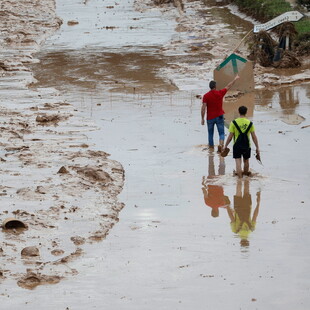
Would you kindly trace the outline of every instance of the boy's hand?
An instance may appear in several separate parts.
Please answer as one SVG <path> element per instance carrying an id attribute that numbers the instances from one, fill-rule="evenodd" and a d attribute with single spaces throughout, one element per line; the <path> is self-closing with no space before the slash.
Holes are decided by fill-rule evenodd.
<path id="1" fill-rule="evenodd" d="M 224 157 L 226 157 L 228 154 L 230 150 L 228 147 L 225 147 L 223 151 L 221 152 L 221 156 Z"/>

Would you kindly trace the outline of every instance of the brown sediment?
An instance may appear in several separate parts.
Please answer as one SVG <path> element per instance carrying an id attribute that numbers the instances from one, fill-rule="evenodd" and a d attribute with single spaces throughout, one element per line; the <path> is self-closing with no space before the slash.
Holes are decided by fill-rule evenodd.
<path id="1" fill-rule="evenodd" d="M 40 285 L 53 284 L 57 284 L 63 277 L 56 275 L 46 275 L 35 272 L 31 271 L 33 270 L 28 270 L 26 274 L 21 277 L 17 282 L 18 286 L 28 289 L 33 289 Z"/>
<path id="2" fill-rule="evenodd" d="M 1 46 L 0 71 L 2 102 L 0 107 L 1 137 L 0 145 L 4 153 L 1 157 L 1 169 L 0 174 L 4 184 L 9 183 L 0 195 L 5 195 L 7 199 L 2 213 L 17 217 L 4 223 L 7 241 L 2 244 L 1 255 L 6 266 L 6 274 L 17 280 L 20 287 L 32 289 L 39 285 L 56 284 L 63 278 L 64 272 L 62 266 L 81 256 L 83 250 L 75 247 L 91 242 L 89 238 L 102 229 L 108 231 L 117 220 L 116 212 L 121 211 L 114 208 L 123 186 L 124 178 L 123 168 L 121 164 L 111 159 L 106 152 L 88 149 L 87 132 L 97 128 L 94 124 L 78 116 L 73 106 L 55 95 L 55 91 L 50 94 L 33 87 L 33 76 L 27 65 L 38 61 L 33 58 L 33 53 L 38 51 L 41 43 L 58 29 L 62 22 L 55 14 L 55 0 L 31 1 L 27 0 L 13 1 L 5 0 L 1 2 L 0 37 Z M 35 268 L 21 276 L 15 272 L 28 264 L 32 264 Z M 47 252 L 54 256 L 59 256 L 56 261 L 45 259 Z M 19 234 L 21 224 L 24 231 L 27 225 L 27 233 Z M 54 276 L 46 275 L 52 266 Z M 26 243 L 39 245 L 24 248 Z M 100 217 L 101 212 L 106 212 L 107 218 Z M 40 261 L 31 261 L 42 254 Z M 12 87 L 11 80 L 15 83 Z"/>
<path id="3" fill-rule="evenodd" d="M 62 116 L 57 114 L 49 115 L 45 114 L 41 114 L 36 117 L 36 122 L 41 123 L 51 123 L 58 124 L 61 120 L 65 120 L 68 119 L 68 116 Z"/>
<path id="4" fill-rule="evenodd" d="M 51 251 L 51 254 L 55 256 L 59 256 L 64 254 L 64 250 L 60 249 L 55 249 Z"/>
<path id="5" fill-rule="evenodd" d="M 83 237 L 77 236 L 72 237 L 70 238 L 72 242 L 76 245 L 81 245 L 85 243 L 85 238 Z"/>

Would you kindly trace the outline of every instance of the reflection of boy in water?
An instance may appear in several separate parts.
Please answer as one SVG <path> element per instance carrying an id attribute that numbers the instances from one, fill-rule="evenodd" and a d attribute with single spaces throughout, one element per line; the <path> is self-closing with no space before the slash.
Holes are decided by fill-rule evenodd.
<path id="1" fill-rule="evenodd" d="M 252 202 L 251 195 L 249 191 L 249 181 L 247 180 L 244 181 L 244 192 L 242 196 L 242 182 L 240 179 L 237 183 L 236 194 L 234 197 L 234 211 L 228 205 L 227 210 L 228 214 L 231 220 L 231 228 L 234 233 L 238 234 L 241 239 L 240 246 L 248 246 L 249 244 L 248 238 L 250 233 L 255 230 L 257 216 L 258 216 L 260 201 L 260 192 L 257 192 L 257 197 L 256 206 L 253 215 L 251 219 L 251 212 Z"/>

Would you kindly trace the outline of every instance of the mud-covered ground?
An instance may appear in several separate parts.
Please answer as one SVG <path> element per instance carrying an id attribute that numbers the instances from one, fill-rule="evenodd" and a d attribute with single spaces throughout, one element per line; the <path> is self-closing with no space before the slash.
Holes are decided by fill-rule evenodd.
<path id="1" fill-rule="evenodd" d="M 256 91 L 236 99 L 233 92 L 225 100 L 226 121 L 233 119 L 240 104 L 249 106 L 249 117 L 254 121 L 261 146 L 263 166 L 253 160 L 250 165 L 255 176 L 238 183 L 233 174 L 234 164 L 231 155 L 224 159 L 207 150 L 205 129 L 200 124 L 200 95 L 205 92 L 214 68 L 233 50 L 255 22 L 236 12 L 236 8 L 218 5 L 215 1 L 185 1 L 184 12 L 172 5 L 153 6 L 153 1 L 92 1 L 58 0 L 57 10 L 63 21 L 62 27 L 56 32 L 61 23 L 55 15 L 53 3 L 38 2 L 35 8 L 15 6 L 7 0 L 1 14 L 10 17 L 3 22 L 3 50 L 10 54 L 3 65 L 1 84 L 1 140 L 2 208 L 1 219 L 16 217 L 27 224 L 27 230 L 2 230 L 2 254 L 3 261 L 1 301 L 4 306 L 19 309 L 37 308 L 44 303 L 46 309 L 80 309 L 105 307 L 109 309 L 276 309 L 307 309 L 309 304 L 308 249 L 305 245 L 308 237 L 309 165 L 304 155 L 310 151 L 307 142 L 309 130 L 309 64 L 305 58 L 301 68 L 288 70 L 265 69 L 256 65 L 255 74 Z M 256 216 L 256 224 L 247 241 L 242 243 L 239 235 L 230 229 L 229 209 L 234 212 L 235 197 L 240 194 L 248 198 L 244 209 Z M 217 189 L 218 196 L 227 196 L 230 201 L 220 208 L 218 217 L 211 216 L 208 193 L 209 188 Z M 24 39 L 21 29 L 37 42 L 26 44 L 4 39 L 8 37 Z M 15 15 L 40 26 L 26 27 L 11 19 Z M 39 51 L 39 44 L 55 32 Z M 119 213 L 123 206 L 117 199 L 118 193 L 126 207 Z M 46 304 L 47 295 L 57 297 Z M 239 52 L 246 56 L 245 46 L 241 46 Z M 17 11 L 8 14 L 8 7 Z M 124 170 L 127 179 L 123 188 Z M 110 231 L 120 216 L 120 222 Z M 106 151 L 117 161 L 110 160 Z"/>
<path id="2" fill-rule="evenodd" d="M 121 164 L 109 158 L 109 154 L 88 144 L 87 133 L 92 130 L 96 130 L 96 125 L 79 116 L 73 106 L 65 102 L 52 91 L 47 89 L 38 91 L 28 89 L 28 85 L 34 80 L 28 65 L 37 61 L 32 54 L 38 51 L 42 42 L 59 28 L 62 22 L 55 14 L 55 1 L 2 1 L 0 9 L 1 16 L 0 23 L 1 34 L 0 87 L 1 98 L 0 111 L 1 133 L 0 139 L 1 179 L 1 221 L 3 225 L 9 219 L 17 219 L 25 223 L 26 229 L 7 224 L 8 229 L 1 229 L 1 281 L 16 281 L 18 285 L 27 288 L 33 288 L 44 283 L 55 283 L 69 274 L 77 274 L 77 270 L 70 269 L 66 264 L 71 260 L 81 255 L 83 244 L 96 242 L 105 238 L 111 228 L 118 220 L 118 213 L 124 206 L 116 200 L 123 186 L 124 172 Z M 20 254 L 25 247 L 36 247 L 35 252 Z"/>

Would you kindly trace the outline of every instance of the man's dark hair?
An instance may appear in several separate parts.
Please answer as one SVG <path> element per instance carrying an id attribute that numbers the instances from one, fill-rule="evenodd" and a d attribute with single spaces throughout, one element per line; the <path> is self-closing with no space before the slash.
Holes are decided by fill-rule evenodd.
<path id="1" fill-rule="evenodd" d="M 211 213 L 212 217 L 219 217 L 219 209 L 217 208 L 212 208 Z"/>
<path id="2" fill-rule="evenodd" d="M 216 81 L 212 80 L 211 82 L 210 80 L 209 86 L 211 90 L 216 88 Z"/>
<path id="3" fill-rule="evenodd" d="M 244 106 L 240 106 L 238 110 L 240 115 L 246 115 L 248 109 L 246 109 L 248 108 Z"/>

